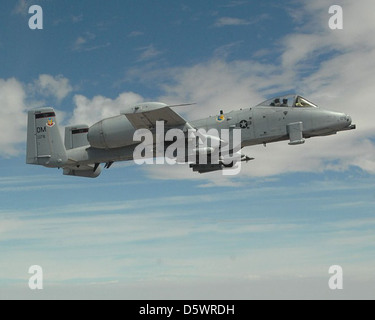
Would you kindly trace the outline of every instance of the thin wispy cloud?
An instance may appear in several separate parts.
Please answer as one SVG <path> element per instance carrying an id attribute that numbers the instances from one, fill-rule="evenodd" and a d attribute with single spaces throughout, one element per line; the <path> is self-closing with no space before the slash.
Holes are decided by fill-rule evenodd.
<path id="1" fill-rule="evenodd" d="M 249 19 L 244 19 L 232 17 L 222 17 L 217 19 L 214 25 L 214 27 L 218 27 L 237 26 L 242 26 L 253 25 L 267 19 L 269 19 L 269 15 L 267 14 L 261 14 L 255 18 Z"/>
<path id="2" fill-rule="evenodd" d="M 150 45 L 146 47 L 142 47 L 137 49 L 136 50 L 140 52 L 140 54 L 137 60 L 137 62 L 144 62 L 149 61 L 161 55 L 163 53 L 154 47 L 156 46 L 152 45 Z"/>
<path id="3" fill-rule="evenodd" d="M 73 48 L 74 51 L 80 51 L 84 50 L 84 46 L 88 44 L 87 43 L 95 39 L 96 37 L 96 35 L 92 33 L 88 32 L 84 33 L 86 34 L 80 36 L 75 40 Z"/>
<path id="4" fill-rule="evenodd" d="M 230 1 L 229 3 L 221 5 L 220 7 L 225 8 L 233 8 L 245 5 L 245 4 L 249 4 L 249 1 L 245 1 L 237 0 L 239 1 L 233 0 L 235 1 Z"/>
<path id="5" fill-rule="evenodd" d="M 238 51 L 242 43 L 245 41 L 237 41 L 219 47 L 215 49 L 214 54 L 215 57 L 226 60 L 232 53 Z"/>
<path id="6" fill-rule="evenodd" d="M 129 37 L 133 38 L 134 37 L 139 37 L 144 35 L 144 32 L 138 31 L 133 31 L 129 33 L 128 36 Z"/>
<path id="7" fill-rule="evenodd" d="M 215 27 L 234 26 L 240 26 L 249 25 L 252 23 L 249 21 L 244 19 L 229 17 L 221 17 L 216 21 L 214 25 Z"/>
<path id="8" fill-rule="evenodd" d="M 375 237 L 368 232 L 363 234 L 362 226 L 368 228 L 374 221 L 364 218 L 360 221 L 343 217 L 334 223 L 325 215 L 327 219 L 319 219 L 313 224 L 308 216 L 300 217 L 285 213 L 281 216 L 266 214 L 255 205 L 242 216 L 221 212 L 211 213 L 208 209 L 202 218 L 202 199 L 190 196 L 185 198 L 181 197 L 147 198 L 142 202 L 136 201 L 113 203 L 91 203 L 86 209 L 98 208 L 107 214 L 86 216 L 80 208 L 85 209 L 84 203 L 78 205 L 76 212 L 70 204 L 62 206 L 60 212 L 50 212 L 42 207 L 34 209 L 35 214 L 18 213 L 8 214 L 6 222 L 1 225 L 2 240 L 17 239 L 18 243 L 29 243 L 23 249 L 30 251 L 36 242 L 55 262 L 52 274 L 48 272 L 48 281 L 61 286 L 60 282 L 73 281 L 77 285 L 82 285 L 88 281 L 93 282 L 97 279 L 114 279 L 131 282 L 145 278 L 151 281 L 157 277 L 164 277 L 164 280 L 177 281 L 182 277 L 190 279 L 205 279 L 209 282 L 223 277 L 229 268 L 232 272 L 232 280 L 275 278 L 281 277 L 289 279 L 288 283 L 297 277 L 326 277 L 326 271 L 335 252 L 341 253 L 351 247 L 361 250 L 366 250 Z M 253 189 L 243 188 L 242 193 L 226 192 L 214 194 L 207 199 L 209 204 L 226 199 L 237 202 L 253 194 L 252 200 L 259 198 L 259 194 L 266 192 L 276 198 L 275 207 L 288 206 L 288 199 L 286 195 L 294 190 L 285 190 L 275 187 L 273 191 L 254 187 Z M 20 248 L 17 249 L 18 254 L 13 250 L 15 243 L 3 252 L 13 263 L 20 262 Z M 356 272 L 360 266 L 360 257 L 345 264 L 347 272 Z M 32 256 L 49 271 L 52 266 L 51 262 L 43 256 L 36 253 Z M 9 278 L 22 280 L 18 270 L 5 266 L 4 272 Z M 95 261 L 100 266 L 111 260 L 111 268 L 91 268 L 88 273 L 83 270 Z M 317 200 L 311 197 L 300 202 L 302 207 Z M 67 253 L 63 256 L 56 253 L 56 247 L 63 249 Z M 210 251 L 215 244 L 220 246 L 220 252 Z M 124 268 L 129 271 L 130 275 L 117 273 Z M 175 206 L 183 208 L 185 204 L 186 209 L 175 212 Z M 80 258 L 82 248 L 85 250 L 85 259 Z M 134 271 L 143 264 L 142 273 Z M 140 207 L 135 211 L 131 209 L 132 205 Z M 278 266 L 277 271 L 272 266 L 276 261 Z M 299 257 L 304 256 L 302 267 Z M 372 257 L 367 263 L 374 265 Z M 206 255 L 200 254 L 203 246 Z M 189 255 L 189 263 L 183 258 Z M 63 261 L 68 257 L 75 260 Z M 35 229 L 43 231 L 35 234 Z M 306 256 L 306 246 L 310 248 Z M 369 266 L 366 275 L 372 270 Z M 184 246 L 183 255 L 180 246 Z M 185 245 L 188 238 L 189 246 Z M 237 194 L 237 199 L 231 196 Z M 231 246 L 237 243 L 235 249 Z M 237 241 L 241 239 L 240 246 Z"/>
<path id="9" fill-rule="evenodd" d="M 18 0 L 16 3 L 16 5 L 13 10 L 13 14 L 17 14 L 25 16 L 29 14 L 28 13 L 29 7 L 34 3 L 30 0 Z"/>
<path id="10" fill-rule="evenodd" d="M 71 16 L 71 20 L 73 23 L 77 23 L 83 21 L 83 14 L 78 14 L 80 15 L 73 15 Z"/>
<path id="11" fill-rule="evenodd" d="M 74 43 L 73 46 L 72 50 L 74 51 L 81 52 L 88 52 L 108 47 L 112 44 L 110 42 L 100 43 L 98 44 L 94 42 L 97 38 L 96 35 L 90 32 L 87 32 L 77 38 Z"/>

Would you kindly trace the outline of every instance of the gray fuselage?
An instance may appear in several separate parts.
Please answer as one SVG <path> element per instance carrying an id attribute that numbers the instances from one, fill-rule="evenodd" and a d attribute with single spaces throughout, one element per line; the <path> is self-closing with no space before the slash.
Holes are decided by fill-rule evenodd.
<path id="1" fill-rule="evenodd" d="M 203 119 L 189 122 L 190 125 L 196 129 L 203 129 L 207 131 L 211 129 L 216 129 L 220 132 L 221 129 L 241 129 L 241 147 L 263 144 L 291 139 L 288 129 L 288 124 L 301 123 L 302 133 L 302 138 L 308 138 L 316 136 L 322 136 L 334 134 L 340 131 L 354 129 L 351 125 L 352 120 L 348 115 L 341 113 L 329 111 L 316 107 L 275 106 L 265 105 L 262 104 L 255 107 L 247 108 L 222 114 L 220 123 L 217 116 L 213 116 Z M 107 128 L 110 128 L 112 136 L 116 137 L 116 141 L 122 141 L 126 140 L 129 145 L 117 148 L 97 148 L 87 146 L 68 150 L 68 158 L 83 164 L 105 163 L 121 161 L 133 160 L 133 153 L 135 148 L 140 142 L 132 142 L 133 136 L 136 130 L 128 120 L 124 114 L 119 116 L 107 119 Z"/>

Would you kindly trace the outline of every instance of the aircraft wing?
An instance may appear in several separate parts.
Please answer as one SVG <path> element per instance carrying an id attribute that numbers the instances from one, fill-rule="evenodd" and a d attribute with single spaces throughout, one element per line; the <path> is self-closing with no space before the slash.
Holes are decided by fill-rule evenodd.
<path id="1" fill-rule="evenodd" d="M 156 121 L 164 121 L 165 127 L 180 127 L 185 125 L 188 122 L 177 113 L 171 109 L 171 107 L 164 104 L 158 103 L 151 103 L 137 106 L 132 108 L 131 112 L 127 112 L 123 113 L 131 123 L 135 129 L 151 129 L 156 127 Z"/>

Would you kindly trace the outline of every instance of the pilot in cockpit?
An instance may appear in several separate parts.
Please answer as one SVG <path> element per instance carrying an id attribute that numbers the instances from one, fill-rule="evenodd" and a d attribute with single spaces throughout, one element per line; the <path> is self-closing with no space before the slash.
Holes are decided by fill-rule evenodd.
<path id="1" fill-rule="evenodd" d="M 277 98 L 269 105 L 272 106 L 280 106 L 280 100 L 281 99 Z"/>

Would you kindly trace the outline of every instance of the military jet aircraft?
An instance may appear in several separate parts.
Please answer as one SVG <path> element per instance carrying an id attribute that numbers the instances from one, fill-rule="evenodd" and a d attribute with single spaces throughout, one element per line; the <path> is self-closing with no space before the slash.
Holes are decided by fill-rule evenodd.
<path id="1" fill-rule="evenodd" d="M 169 105 L 158 102 L 143 103 L 136 105 L 117 116 L 102 120 L 90 127 L 86 125 L 69 126 L 65 128 L 65 140 L 64 144 L 57 125 L 56 114 L 53 108 L 40 108 L 28 112 L 27 149 L 27 164 L 40 165 L 51 168 L 62 168 L 65 175 L 95 178 L 100 175 L 102 169 L 100 164 L 104 163 L 107 170 L 114 162 L 134 160 L 134 151 L 141 142 L 133 139 L 136 129 L 149 129 L 155 135 L 155 127 L 158 121 L 162 121 L 167 129 L 174 128 L 181 129 L 189 140 L 189 133 L 194 132 L 198 133 L 199 129 L 226 129 L 230 130 L 237 129 L 241 130 L 241 137 L 240 148 L 260 144 L 289 140 L 289 145 L 296 145 L 303 144 L 307 138 L 331 135 L 341 131 L 352 130 L 356 128 L 349 115 L 322 109 L 299 95 L 286 95 L 265 101 L 254 107 L 249 107 L 227 113 L 220 111 L 219 115 L 195 121 L 187 121 L 172 109 L 183 105 Z M 234 164 L 229 165 L 220 158 L 218 163 L 202 163 L 196 162 L 189 165 L 194 171 L 202 173 L 225 169 Z M 209 154 L 221 151 L 199 146 L 199 139 L 218 139 L 207 135 L 198 137 L 197 144 L 193 152 L 197 155 L 202 153 Z M 240 161 L 248 161 L 254 159 L 240 153 Z M 219 138 L 220 144 L 228 143 Z M 188 154 L 184 160 L 188 162 Z"/>

